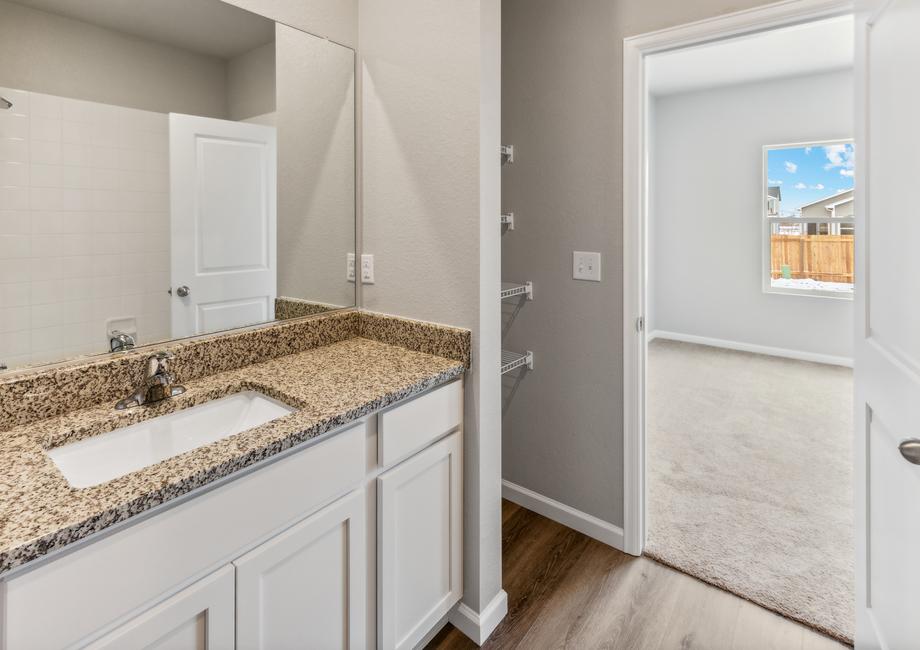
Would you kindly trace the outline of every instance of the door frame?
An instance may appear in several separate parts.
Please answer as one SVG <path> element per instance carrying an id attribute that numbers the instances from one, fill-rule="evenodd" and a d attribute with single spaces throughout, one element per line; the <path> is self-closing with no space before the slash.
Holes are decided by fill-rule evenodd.
<path id="1" fill-rule="evenodd" d="M 647 237 L 648 205 L 648 126 L 645 57 L 652 54 L 856 12 L 853 0 L 788 0 L 777 3 L 625 38 L 623 48 L 623 346 L 623 389 L 624 411 L 623 433 L 624 519 L 624 551 L 641 556 L 646 540 L 646 364 L 647 338 L 646 325 L 648 244 Z M 860 30 L 858 13 L 856 31 Z"/>

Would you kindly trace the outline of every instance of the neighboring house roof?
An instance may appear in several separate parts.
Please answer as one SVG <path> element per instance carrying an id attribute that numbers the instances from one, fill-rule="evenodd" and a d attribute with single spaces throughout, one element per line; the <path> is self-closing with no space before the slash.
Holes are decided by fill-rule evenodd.
<path id="1" fill-rule="evenodd" d="M 767 189 L 767 195 L 775 198 L 779 200 L 782 200 L 781 193 L 781 188 L 778 186 L 769 186 Z"/>
<path id="2" fill-rule="evenodd" d="M 825 207 L 828 208 L 832 208 L 854 201 L 854 197 L 850 195 L 850 197 L 836 202 L 827 204 Z"/>
<path id="3" fill-rule="evenodd" d="M 824 206 L 829 208 L 838 205 L 840 205 L 853 200 L 853 189 L 849 189 L 849 190 L 825 197 L 809 203 L 802 205 L 800 209 L 802 209 L 820 204 L 824 204 Z M 836 201 L 833 199 L 839 199 Z"/>

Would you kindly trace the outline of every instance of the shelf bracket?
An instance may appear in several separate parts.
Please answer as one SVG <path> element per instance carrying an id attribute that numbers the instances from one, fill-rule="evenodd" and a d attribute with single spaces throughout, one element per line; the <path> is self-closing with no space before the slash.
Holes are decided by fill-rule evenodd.
<path id="1" fill-rule="evenodd" d="M 533 355 L 533 351 L 528 351 L 523 354 L 519 353 L 502 350 L 501 355 L 501 374 L 505 374 L 518 368 L 525 367 L 529 370 L 533 370 L 534 366 Z"/>
<path id="2" fill-rule="evenodd" d="M 514 283 L 502 283 L 500 296 L 502 300 L 522 295 L 524 295 L 527 300 L 533 300 L 533 284 L 530 280 L 522 284 Z"/>
<path id="3" fill-rule="evenodd" d="M 500 215 L 500 221 L 501 225 L 507 225 L 509 230 L 514 230 L 514 212 L 508 212 Z"/>

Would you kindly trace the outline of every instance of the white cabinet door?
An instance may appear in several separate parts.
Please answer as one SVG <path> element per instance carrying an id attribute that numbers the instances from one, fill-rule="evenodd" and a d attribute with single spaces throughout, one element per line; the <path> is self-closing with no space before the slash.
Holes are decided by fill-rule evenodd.
<path id="1" fill-rule="evenodd" d="M 378 477 L 378 647 L 382 650 L 412 648 L 462 597 L 462 525 L 461 434 L 457 432 L 419 453 Z"/>
<path id="2" fill-rule="evenodd" d="M 87 647 L 97 650 L 130 650 L 134 649 L 167 650 L 231 650 L 234 646 L 234 568 L 228 565 L 176 594 L 170 598 L 124 624 Z"/>
<path id="3" fill-rule="evenodd" d="M 268 650 L 301 648 L 308 649 L 362 648 L 365 642 L 366 594 L 366 543 L 365 532 L 366 502 L 363 489 L 359 489 L 299 523 L 234 562 L 237 568 L 237 647 L 243 650 L 258 648 Z"/>

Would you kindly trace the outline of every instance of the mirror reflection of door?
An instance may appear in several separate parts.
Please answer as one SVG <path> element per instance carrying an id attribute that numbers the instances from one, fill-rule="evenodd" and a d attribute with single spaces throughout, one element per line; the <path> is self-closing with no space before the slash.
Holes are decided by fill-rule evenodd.
<path id="1" fill-rule="evenodd" d="M 0 107 L 0 365 L 12 370 L 163 342 L 171 339 L 309 315 L 354 306 L 356 285 L 346 272 L 348 256 L 355 253 L 355 51 L 221 0 L 0 0 Z"/>
<path id="2" fill-rule="evenodd" d="M 172 339 L 250 325 L 274 319 L 277 277 L 276 232 L 276 170 L 277 148 L 276 129 L 270 126 L 170 113 L 171 278 L 172 296 L 171 307 Z"/>

